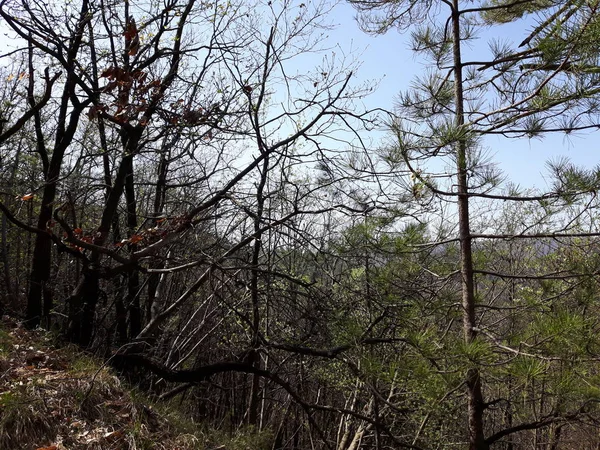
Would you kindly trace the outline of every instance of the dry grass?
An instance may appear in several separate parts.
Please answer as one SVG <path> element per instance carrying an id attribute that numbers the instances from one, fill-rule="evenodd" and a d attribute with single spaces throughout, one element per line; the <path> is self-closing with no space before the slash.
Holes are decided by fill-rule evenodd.
<path id="1" fill-rule="evenodd" d="M 72 348 L 53 349 L 48 336 L 41 332 L 29 332 L 16 325 L 5 322 L 0 330 L 0 449 L 23 449 L 73 450 L 84 449 L 121 450 L 160 449 L 171 450 L 206 449 L 206 442 L 202 433 L 182 433 L 168 420 L 159 415 L 152 407 L 133 398 L 130 392 L 121 386 L 120 380 L 106 368 L 102 368 L 96 361 Z"/>

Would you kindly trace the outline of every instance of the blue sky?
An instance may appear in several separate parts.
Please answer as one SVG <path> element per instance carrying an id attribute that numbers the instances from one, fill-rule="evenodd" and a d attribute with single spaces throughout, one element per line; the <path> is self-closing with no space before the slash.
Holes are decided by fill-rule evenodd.
<path id="1" fill-rule="evenodd" d="M 368 107 L 393 108 L 394 100 L 399 92 L 408 88 L 414 77 L 425 69 L 427 62 L 422 60 L 409 49 L 409 32 L 403 34 L 393 29 L 384 35 L 372 36 L 362 32 L 355 21 L 356 12 L 346 1 L 341 1 L 333 10 L 329 21 L 338 26 L 329 32 L 329 39 L 325 45 L 333 48 L 338 47 L 349 55 L 356 56 L 362 63 L 357 74 L 357 80 L 371 83 L 376 80 L 379 88 L 364 101 Z M 509 180 L 525 187 L 535 187 L 543 189 L 546 184 L 544 176 L 547 161 L 567 157 L 575 164 L 591 167 L 600 164 L 599 133 L 578 133 L 567 137 L 562 134 L 556 134 L 548 136 L 542 140 L 525 138 L 508 140 L 500 137 L 489 138 L 485 144 L 488 153 L 507 176 Z M 533 26 L 531 21 L 529 25 L 520 22 L 496 27 L 482 33 L 473 51 L 482 51 L 487 48 L 487 41 L 491 36 L 519 43 Z M 4 51 L 8 41 L 0 42 L 0 48 Z M 4 24 L 0 23 L 0 29 L 4 29 Z"/>
<path id="2" fill-rule="evenodd" d="M 371 36 L 361 32 L 354 18 L 357 12 L 349 5 L 343 1 L 333 11 L 333 22 L 339 26 L 330 33 L 330 40 L 333 44 L 337 43 L 346 50 L 351 46 L 361 52 L 362 64 L 357 76 L 362 80 L 379 80 L 379 89 L 364 102 L 369 106 L 389 109 L 393 108 L 394 99 L 400 91 L 408 88 L 414 76 L 423 71 L 427 63 L 409 50 L 409 33 L 402 34 L 394 29 L 382 36 Z M 506 175 L 509 180 L 525 188 L 534 187 L 542 189 L 546 187 L 546 161 L 568 157 L 575 164 L 590 167 L 600 164 L 599 134 L 586 132 L 567 136 L 559 133 L 547 136 L 543 139 L 509 139 L 498 137 L 489 138 L 485 144 L 488 153 Z M 533 22 L 526 23 L 521 22 L 494 27 L 482 32 L 472 51 L 486 51 L 488 38 L 492 37 L 519 44 L 533 27 Z"/>

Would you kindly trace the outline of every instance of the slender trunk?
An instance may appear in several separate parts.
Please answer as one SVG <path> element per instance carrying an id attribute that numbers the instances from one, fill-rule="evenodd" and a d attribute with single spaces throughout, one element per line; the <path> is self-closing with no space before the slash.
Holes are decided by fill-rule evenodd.
<path id="1" fill-rule="evenodd" d="M 94 320 L 96 305 L 98 301 L 99 281 L 98 271 L 93 262 L 83 268 L 82 278 L 70 300 L 69 309 L 69 326 L 67 335 L 70 341 L 83 347 L 87 347 L 91 344 L 94 331 Z"/>
<path id="2" fill-rule="evenodd" d="M 123 277 L 118 277 L 112 280 L 112 282 L 116 293 L 115 300 L 116 337 L 119 343 L 125 343 L 127 340 L 127 310 L 125 306 L 124 300 L 126 296 Z M 114 243 L 121 242 L 122 238 L 120 232 L 118 216 L 114 216 L 112 226 L 112 238 Z M 108 199 L 111 187 L 110 185 L 107 190 L 106 199 Z"/>
<path id="3" fill-rule="evenodd" d="M 124 290 L 124 286 L 120 285 L 118 290 L 117 295 L 115 302 L 116 325 L 116 329 L 117 339 L 119 344 L 124 344 L 127 340 L 127 310 L 124 303 L 123 299 L 125 296 Z M 118 283 L 121 284 L 123 280 L 119 280 Z"/>
<path id="4" fill-rule="evenodd" d="M 29 285 L 25 324 L 29 327 L 34 328 L 40 325 L 43 313 L 42 306 L 43 292 L 47 291 L 46 284 L 49 278 L 51 259 L 51 243 L 49 235 L 37 234 L 35 239 Z M 37 227 L 43 230 L 52 217 L 52 207 L 50 206 L 54 199 L 56 193 L 57 163 L 59 168 L 62 161 L 58 161 L 58 155 L 51 157 L 54 163 L 51 171 L 42 131 L 40 113 L 36 112 L 35 116 L 36 150 L 41 159 L 45 181 L 40 212 L 38 216 Z M 32 108 L 35 104 L 34 90 L 35 80 L 35 73 L 33 63 L 33 45 L 30 43 L 28 58 L 29 73 L 28 94 L 28 102 Z M 63 93 L 63 104 L 67 92 L 66 87 Z"/>
<path id="5" fill-rule="evenodd" d="M 366 429 L 364 422 L 363 424 L 360 424 L 352 440 L 347 448 L 347 450 L 358 450 L 361 446 L 362 440 L 364 436 Z"/>
<path id="6" fill-rule="evenodd" d="M 105 202 L 109 198 L 112 187 L 111 165 L 110 161 L 106 128 L 104 118 L 100 114 L 97 118 L 97 123 L 102 156 L 103 176 L 105 188 Z M 123 298 L 126 296 L 122 293 L 121 279 L 113 280 L 114 287 L 118 293 L 115 300 L 115 316 L 116 324 L 117 342 L 123 344 L 127 339 L 127 312 Z M 92 77 L 91 82 L 95 92 L 99 93 L 101 91 L 99 85 L 99 74 L 97 62 L 97 54 L 94 41 L 93 26 L 91 21 L 88 28 L 89 33 L 90 53 L 91 57 Z M 114 243 L 120 241 L 119 221 L 117 215 L 112 220 L 113 238 Z"/>
<path id="7" fill-rule="evenodd" d="M 265 199 L 263 194 L 266 183 L 269 166 L 269 159 L 267 155 L 263 161 L 261 177 L 256 193 L 257 201 L 257 206 L 256 215 L 254 221 L 254 231 L 256 235 L 252 257 L 252 267 L 253 269 L 251 283 L 252 317 L 252 334 L 251 351 L 249 357 L 249 362 L 255 367 L 260 367 L 260 354 L 258 351 L 260 344 L 259 336 L 261 319 L 260 314 L 259 273 L 259 260 L 262 247 L 262 236 L 259 232 L 261 227 L 262 217 L 264 210 Z M 252 380 L 248 417 L 249 424 L 256 425 L 258 420 L 259 400 L 260 377 L 254 373 Z"/>
<path id="8" fill-rule="evenodd" d="M 513 406 L 511 401 L 511 396 L 514 391 L 513 375 L 508 375 L 506 383 L 506 398 L 510 400 L 507 403 L 505 415 L 506 428 L 512 428 L 514 425 L 513 411 L 512 410 Z M 511 307 L 515 302 L 517 289 L 515 280 L 510 280 L 509 296 Z M 510 269 L 511 273 L 516 270 L 514 257 L 512 257 L 513 253 L 513 245 L 511 242 L 509 246 L 511 255 L 510 262 Z M 510 436 L 506 444 L 506 450 L 515 450 L 515 446 L 513 443 L 513 437 Z M 511 316 L 509 327 L 509 333 L 515 333 L 515 321 L 513 316 Z"/>
<path id="9" fill-rule="evenodd" d="M 44 169 L 45 181 L 37 224 L 38 228 L 45 229 L 52 218 L 53 206 L 56 196 L 59 177 L 64 155 L 70 145 L 75 134 L 81 113 L 87 104 L 77 102 L 77 107 L 71 102 L 76 96 L 75 92 L 76 80 L 73 69 L 82 41 L 84 27 L 89 19 L 88 14 L 88 1 L 84 0 L 81 7 L 78 27 L 71 37 L 67 58 L 67 66 L 71 72 L 68 73 L 63 90 L 58 116 L 58 121 L 54 149 L 48 162 L 48 153 L 45 147 L 41 126 L 41 120 L 38 113 L 35 118 L 37 152 L 39 153 Z M 49 313 L 53 307 L 52 293 L 48 283 L 50 272 L 52 246 L 49 234 L 38 233 L 35 239 L 28 295 L 26 317 L 26 323 L 28 327 L 33 328 L 40 325 L 42 316 Z M 30 44 L 29 68 L 30 88 L 28 93 L 29 101 L 33 102 L 33 80 L 34 76 L 33 61 L 33 48 Z"/>
<path id="10" fill-rule="evenodd" d="M 125 303 L 129 313 L 129 335 L 132 339 L 138 334 L 141 329 L 141 312 L 138 293 L 139 287 L 139 273 L 134 269 L 127 273 L 127 292 Z M 126 158 L 122 161 L 125 166 L 124 191 L 125 195 L 127 220 L 127 225 L 129 236 L 133 236 L 137 231 L 137 211 L 134 187 L 133 158 Z M 119 100 L 122 106 L 129 104 L 131 96 L 131 92 L 132 88 L 130 84 L 125 84 L 119 88 Z M 132 73 L 132 68 L 130 62 L 130 53 L 126 50 L 123 55 L 124 69 L 127 73 Z M 125 129 L 121 129 L 121 139 L 123 148 L 126 152 L 130 144 L 129 139 L 129 134 Z M 125 33 L 125 48 L 129 50 L 132 37 Z M 128 25 L 130 19 L 129 4 L 125 2 L 125 15 Z M 137 249 L 137 245 L 133 243 L 129 245 L 129 252 L 134 253 Z M 137 140 L 135 144 L 137 149 Z"/>
<path id="11" fill-rule="evenodd" d="M 511 428 L 513 425 L 513 420 L 512 405 L 509 401 L 509 404 L 507 405 L 505 418 L 506 422 L 506 428 Z M 512 391 L 513 387 L 512 377 L 509 377 L 507 383 L 507 391 L 509 398 Z M 509 440 L 506 444 L 506 450 L 514 450 L 513 438 L 509 436 Z"/>
<path id="12" fill-rule="evenodd" d="M 167 273 L 163 273 L 159 275 L 157 283 L 156 282 L 155 299 L 151 305 L 149 317 L 149 321 L 153 320 L 159 315 L 162 310 L 164 305 L 164 300 L 163 302 L 164 295 L 167 290 Z M 171 252 L 169 251 L 166 258 L 167 260 L 171 258 Z"/>
<path id="13" fill-rule="evenodd" d="M 0 316 L 4 314 L 6 306 L 6 304 L 13 304 L 14 300 L 14 296 L 12 290 L 12 286 L 10 274 L 10 270 L 8 260 L 8 253 L 7 230 L 8 226 L 6 216 L 2 213 L 1 245 L 1 249 L 3 268 L 3 272 L 5 291 L 4 300 L 0 299 Z"/>
<path id="14" fill-rule="evenodd" d="M 163 148 L 160 157 L 157 173 L 157 178 L 153 212 L 153 226 L 157 226 L 163 211 L 166 193 L 166 186 L 169 162 L 166 153 L 169 150 Z M 145 306 L 146 320 L 148 322 L 156 316 L 152 312 L 155 308 L 155 304 L 157 299 L 160 277 L 159 273 L 152 273 L 148 275 L 148 292 L 147 301 Z M 152 269 L 163 269 L 165 266 L 164 260 L 159 258 L 155 261 L 151 262 Z"/>
<path id="15" fill-rule="evenodd" d="M 381 434 L 379 425 L 380 419 L 379 399 L 376 394 L 377 390 L 378 380 L 376 375 L 373 375 L 371 379 L 371 385 L 373 390 L 373 394 L 371 400 L 373 407 L 373 414 L 375 422 L 374 438 L 375 450 L 381 450 Z M 364 256 L 365 262 L 365 291 L 370 320 L 373 320 L 372 314 L 373 316 L 374 307 L 371 296 L 371 271 L 370 250 L 368 246 L 368 240 L 364 242 L 365 248 L 365 252 Z M 376 360 L 377 356 L 375 352 L 375 347 L 370 348 L 371 357 Z M 367 217 L 365 213 L 364 223 L 366 227 L 367 224 Z M 367 425 L 365 429 L 369 428 Z"/>
<path id="16" fill-rule="evenodd" d="M 135 270 L 128 274 L 128 286 L 127 303 L 129 310 L 129 335 L 131 339 L 135 338 L 141 330 L 142 326 L 142 318 L 139 293 L 140 285 L 139 273 Z"/>
<path id="17" fill-rule="evenodd" d="M 469 199 L 467 172 L 468 168 L 467 155 L 467 144 L 463 138 L 456 143 L 458 202 L 462 300 L 464 341 L 468 344 L 472 343 L 477 337 L 476 328 L 474 280 L 472 253 L 472 240 L 470 232 Z M 480 372 L 477 367 L 473 366 L 467 369 L 466 377 L 468 412 L 469 450 L 487 450 L 488 446 L 485 441 L 483 425 L 483 416 L 485 405 L 483 398 Z M 456 126 L 460 128 L 464 125 L 464 108 L 463 83 L 460 34 L 461 30 L 459 0 L 453 0 L 452 16 L 453 55 L 455 99 L 456 104 L 455 119 Z"/>
<path id="18" fill-rule="evenodd" d="M 51 301 L 51 297 L 45 298 L 49 291 L 48 282 L 50 273 L 51 257 L 51 240 L 48 234 L 40 233 L 36 235 L 33 252 L 26 315 L 26 323 L 28 327 L 33 328 L 40 326 L 43 312 L 51 309 L 52 305 L 47 303 Z M 55 198 L 56 192 L 56 182 L 49 181 L 44 189 L 40 211 L 38 216 L 37 227 L 41 229 L 45 229 L 47 224 L 52 218 L 52 204 Z M 43 308 L 43 301 L 46 303 Z"/>
<path id="19" fill-rule="evenodd" d="M 139 297 L 138 293 L 140 284 L 138 271 L 135 269 L 128 273 L 127 294 L 127 299 L 126 304 L 129 310 L 129 336 L 133 338 L 138 335 L 141 330 L 141 311 Z M 125 196 L 127 207 L 127 222 L 130 236 L 136 233 L 138 225 L 137 220 L 136 203 L 134 187 L 133 164 L 133 160 L 130 159 L 125 185 Z M 137 244 L 131 243 L 130 250 L 133 254 L 137 249 Z"/>
<path id="20" fill-rule="evenodd" d="M 554 428 L 551 443 L 549 449 L 550 450 L 558 450 L 560 447 L 560 442 L 562 431 L 563 426 L 564 425 L 560 424 Z"/>
<path id="21" fill-rule="evenodd" d="M 8 241 L 8 222 L 6 215 L 2 214 L 1 246 L 2 250 L 2 260 L 4 271 L 5 299 L 5 303 L 0 306 L 0 314 L 4 314 L 7 305 L 11 306 L 16 305 L 18 288 L 16 281 L 13 284 L 10 272 L 9 257 L 10 247 Z M 21 150 L 18 146 L 15 153 L 14 163 L 10 175 L 8 186 L 14 186 L 14 182 L 19 166 Z M 15 267 L 19 267 L 19 261 L 20 249 L 18 244 L 16 253 L 17 257 L 15 263 L 16 263 Z"/>

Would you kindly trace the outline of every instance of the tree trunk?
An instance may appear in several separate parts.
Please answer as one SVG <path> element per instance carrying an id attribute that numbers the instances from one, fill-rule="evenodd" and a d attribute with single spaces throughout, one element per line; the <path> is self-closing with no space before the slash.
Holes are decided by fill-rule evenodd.
<path id="1" fill-rule="evenodd" d="M 69 326 L 67 334 L 70 341 L 83 347 L 87 347 L 91 344 L 94 331 L 94 320 L 96 305 L 98 301 L 99 287 L 99 279 L 98 272 L 94 265 L 90 264 L 85 266 L 83 270 L 82 278 L 69 302 Z"/>
<path id="2" fill-rule="evenodd" d="M 44 143 L 39 114 L 36 118 L 36 127 L 37 149 L 44 167 L 45 182 L 42 197 L 42 202 L 37 222 L 37 227 L 42 230 L 46 230 L 48 222 L 52 219 L 53 205 L 56 197 L 57 185 L 65 152 L 70 145 L 77 129 L 81 112 L 88 104 L 77 101 L 77 107 L 70 102 L 75 95 L 76 78 L 74 72 L 70 72 L 65 82 L 60 105 L 54 150 L 50 161 L 48 161 L 48 154 Z M 39 232 L 36 236 L 33 254 L 26 314 L 26 325 L 31 328 L 39 327 L 43 313 L 49 313 L 53 307 L 51 291 L 48 283 L 50 272 L 52 246 L 50 236 Z M 83 0 L 80 12 L 80 21 L 77 28 L 72 34 L 67 59 L 67 68 L 75 67 L 75 61 L 82 42 L 83 30 L 88 20 L 88 0 Z M 33 46 L 30 50 L 30 87 L 32 82 L 34 73 L 32 62 L 32 56 Z M 28 96 L 33 97 L 32 90 Z"/>
<path id="3" fill-rule="evenodd" d="M 3 269 L 3 274 L 5 290 L 4 298 L 0 300 L 0 316 L 4 314 L 6 306 L 6 304 L 13 304 L 14 300 L 14 296 L 12 288 L 12 284 L 10 274 L 10 269 L 8 259 L 8 253 L 7 230 L 8 226 L 6 216 L 2 213 L 1 246 L 1 250 Z"/>
<path id="4" fill-rule="evenodd" d="M 0 305 L 0 315 L 4 314 L 7 305 L 16 305 L 18 288 L 16 283 L 13 284 L 10 272 L 9 257 L 8 228 L 8 223 L 6 215 L 2 214 L 1 246 L 2 260 L 4 272 L 4 278 L 5 294 L 4 299 L 5 303 Z M 19 146 L 16 150 L 14 161 L 9 180 L 9 186 L 14 186 L 14 182 L 19 165 L 21 151 Z M 20 251 L 19 246 L 17 246 L 16 253 L 17 257 L 15 267 L 19 267 Z"/>
<path id="5" fill-rule="evenodd" d="M 36 235 L 33 253 L 26 313 L 26 325 L 30 328 L 34 328 L 40 325 L 42 317 L 44 311 L 49 311 L 53 306 L 47 303 L 51 301 L 51 297 L 45 298 L 45 294 L 49 291 L 47 284 L 50 275 L 51 255 L 51 240 L 49 235 L 41 233 Z M 45 229 L 47 224 L 52 218 L 52 204 L 54 200 L 56 192 L 56 183 L 51 180 L 56 180 L 57 176 L 47 182 L 43 195 L 42 204 L 38 218 L 37 227 L 41 229 Z M 43 302 L 46 304 L 42 307 Z"/>
<path id="6" fill-rule="evenodd" d="M 166 193 L 166 179 L 168 171 L 168 167 L 169 163 L 165 153 L 168 149 L 163 149 L 160 156 L 160 160 L 157 172 L 158 177 L 156 185 L 153 212 L 153 226 L 157 226 L 163 211 Z M 155 317 L 154 311 L 161 277 L 159 273 L 150 273 L 148 276 L 148 291 L 147 301 L 145 307 L 146 319 L 147 323 Z M 150 264 L 153 269 L 162 269 L 165 267 L 164 260 L 158 259 Z"/>
<path id="7" fill-rule="evenodd" d="M 140 284 L 138 271 L 134 269 L 127 274 L 128 279 L 127 288 L 127 297 L 126 304 L 129 310 L 129 335 L 132 339 L 136 337 L 141 330 L 141 310 L 139 297 L 138 293 Z M 127 222 L 130 236 L 136 233 L 138 225 L 137 220 L 136 203 L 134 187 L 133 164 L 133 159 L 128 159 L 129 164 L 125 182 L 125 196 L 127 207 Z M 133 243 L 129 246 L 132 253 L 136 251 L 137 245 Z"/>
<path id="8" fill-rule="evenodd" d="M 252 312 L 252 335 L 251 350 L 249 356 L 249 363 L 255 367 L 260 367 L 261 359 L 258 349 L 260 345 L 259 337 L 260 333 L 260 324 L 261 318 L 260 313 L 259 272 L 259 267 L 260 255 L 262 248 L 262 236 L 260 232 L 265 200 L 263 193 L 266 184 L 269 167 L 269 158 L 267 154 L 263 161 L 261 177 L 256 193 L 257 201 L 257 205 L 256 214 L 254 220 L 254 231 L 256 235 L 254 245 L 252 256 L 252 276 L 250 290 L 251 288 Z M 255 373 L 252 378 L 248 417 L 248 421 L 250 425 L 256 425 L 258 420 L 260 377 Z"/>
<path id="9" fill-rule="evenodd" d="M 461 281 L 464 339 L 467 345 L 471 344 L 477 337 L 476 328 L 474 282 L 472 251 L 472 240 L 470 232 L 469 198 L 467 174 L 467 144 L 464 139 L 460 139 L 456 145 L 459 228 Z M 468 367 L 466 377 L 468 408 L 468 418 L 469 450 L 487 450 L 488 446 L 485 441 L 483 425 L 483 414 L 485 407 L 482 391 L 480 372 L 477 367 Z M 453 52 L 455 111 L 455 125 L 459 128 L 464 125 L 464 103 L 461 49 L 459 0 L 453 0 L 452 17 Z"/>

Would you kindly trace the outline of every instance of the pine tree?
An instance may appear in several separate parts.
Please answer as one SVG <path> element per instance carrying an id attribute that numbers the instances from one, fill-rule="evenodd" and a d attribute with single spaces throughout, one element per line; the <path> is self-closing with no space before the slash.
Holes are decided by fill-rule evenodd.
<path id="1" fill-rule="evenodd" d="M 493 211 L 493 202 L 542 202 L 551 212 L 539 214 L 540 220 L 531 226 L 516 227 L 518 238 L 537 238 L 529 232 L 534 228 L 548 230 L 548 225 L 559 226 L 557 217 L 564 214 L 564 201 L 577 202 L 598 188 L 598 180 L 573 169 L 570 177 L 565 177 L 565 167 L 556 167 L 557 179 L 570 179 L 550 192 L 527 194 L 513 187 L 502 189 L 501 175 L 486 158 L 483 149 L 486 137 L 498 134 L 508 137 L 541 136 L 549 132 L 568 132 L 597 127 L 598 53 L 593 44 L 597 31 L 597 3 L 508 2 L 416 1 L 349 1 L 360 11 L 359 22 L 363 29 L 372 33 L 383 33 L 392 28 L 411 31 L 413 50 L 431 61 L 427 74 L 417 79 L 412 89 L 401 94 L 396 118 L 390 126 L 398 142 L 388 160 L 402 159 L 412 175 L 412 192 L 417 199 L 427 196 L 438 197 L 455 204 L 456 233 L 447 240 L 459 243 L 457 279 L 460 285 L 463 344 L 466 351 L 475 354 L 481 349 L 492 349 L 500 343 L 489 333 L 491 308 L 482 303 L 484 289 L 490 277 L 520 279 L 520 274 L 494 274 L 478 262 L 477 240 L 479 248 L 485 248 L 485 242 L 500 236 L 482 230 L 499 229 L 492 220 L 485 223 L 481 214 L 473 215 L 472 208 L 483 203 Z M 512 419 L 499 429 L 489 408 L 500 399 L 488 397 L 495 395 L 479 358 L 469 356 L 463 369 L 467 400 L 468 445 L 470 450 L 487 450 L 492 443 L 519 431 L 549 426 L 559 420 L 525 418 L 517 426 Z M 470 60 L 464 56 L 480 30 L 516 20 L 527 20 L 532 11 L 543 17 L 515 48 L 508 44 L 490 42 L 490 56 L 486 59 Z M 559 231 L 567 235 L 576 229 L 569 220 Z M 451 168 L 445 173 L 431 173 L 440 167 Z M 494 364 L 501 364 L 498 353 Z"/>

